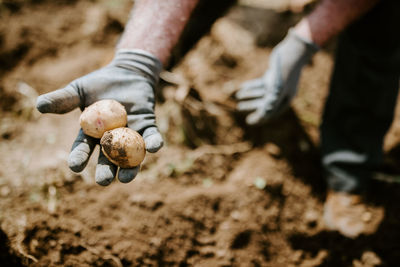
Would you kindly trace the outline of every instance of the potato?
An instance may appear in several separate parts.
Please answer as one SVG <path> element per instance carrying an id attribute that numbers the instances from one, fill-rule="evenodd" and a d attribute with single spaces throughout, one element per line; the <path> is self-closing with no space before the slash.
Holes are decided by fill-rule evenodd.
<path id="1" fill-rule="evenodd" d="M 102 147 L 102 151 L 109 160 L 116 165 L 122 168 L 132 168 L 138 166 L 143 160 L 145 156 L 146 152 L 145 147 L 145 143 L 141 135 L 135 131 L 129 128 L 122 127 L 116 129 L 105 132 L 103 136 L 100 141 Z"/>
<path id="2" fill-rule="evenodd" d="M 85 134 L 97 138 L 101 138 L 106 131 L 114 129 L 120 127 L 126 126 L 127 122 L 127 113 L 123 105 L 116 101 L 107 99 L 98 101 L 91 105 L 85 108 L 80 117 L 80 125 L 82 129 Z"/>

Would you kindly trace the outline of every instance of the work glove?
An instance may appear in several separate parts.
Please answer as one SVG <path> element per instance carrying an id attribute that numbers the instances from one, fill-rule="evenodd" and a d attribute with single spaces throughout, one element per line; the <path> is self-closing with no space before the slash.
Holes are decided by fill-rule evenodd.
<path id="1" fill-rule="evenodd" d="M 241 85 L 240 90 L 235 94 L 238 101 L 237 108 L 239 112 L 249 113 L 246 118 L 246 123 L 250 125 L 258 125 L 264 123 L 282 113 L 289 105 L 291 101 L 296 94 L 299 77 L 303 66 L 308 63 L 314 53 L 318 50 L 318 46 L 312 42 L 297 35 L 293 30 L 290 30 L 284 40 L 279 43 L 272 51 L 269 58 L 269 65 L 267 70 L 262 77 L 248 81 Z"/>
<path id="2" fill-rule="evenodd" d="M 110 64 L 96 71 L 75 80 L 64 88 L 39 96 L 37 100 L 37 109 L 42 113 L 53 113 L 62 114 L 73 110 L 78 107 L 82 110 L 97 101 L 104 99 L 114 99 L 124 106 L 128 115 L 127 126 L 143 135 L 147 151 L 155 153 L 163 146 L 163 139 L 156 126 L 154 110 L 155 104 L 155 94 L 154 89 L 158 81 L 162 66 L 159 60 L 148 52 L 141 50 L 118 50 L 114 58 Z M 69 166 L 72 171 L 79 172 L 85 168 L 90 156 L 99 140 L 84 134 L 81 128 L 69 154 Z M 107 159 L 100 149 L 95 178 L 97 183 L 104 186 L 110 184 L 117 174 L 117 167 Z M 130 182 L 139 172 L 140 166 L 129 169 L 120 168 L 118 172 L 118 179 L 125 183 Z"/>

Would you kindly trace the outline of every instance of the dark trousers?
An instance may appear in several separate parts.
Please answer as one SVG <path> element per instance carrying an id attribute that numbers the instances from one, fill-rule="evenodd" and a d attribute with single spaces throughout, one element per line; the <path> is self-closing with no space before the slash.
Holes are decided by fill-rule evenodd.
<path id="1" fill-rule="evenodd" d="M 329 188 L 335 191 L 352 192 L 363 191 L 377 166 L 381 163 L 384 137 L 392 122 L 399 87 L 400 67 L 400 0 L 383 0 L 372 10 L 347 28 L 339 38 L 336 54 L 335 65 L 331 80 L 330 91 L 325 108 L 321 130 L 321 141 L 322 163 L 326 175 Z"/>

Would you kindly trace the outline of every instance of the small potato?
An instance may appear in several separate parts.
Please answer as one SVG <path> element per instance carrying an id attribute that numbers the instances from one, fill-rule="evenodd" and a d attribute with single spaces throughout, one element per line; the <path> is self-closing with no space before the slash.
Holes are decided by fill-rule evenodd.
<path id="1" fill-rule="evenodd" d="M 97 138 L 101 138 L 106 131 L 120 127 L 126 126 L 127 122 L 127 113 L 123 105 L 116 101 L 107 99 L 98 101 L 91 105 L 85 108 L 80 117 L 80 125 L 82 129 L 85 134 Z"/>
<path id="2" fill-rule="evenodd" d="M 102 147 L 102 151 L 109 160 L 116 165 L 122 168 L 132 168 L 138 166 L 143 160 L 145 156 L 146 152 L 145 147 L 145 143 L 141 135 L 135 131 L 129 128 L 122 127 L 116 129 L 105 132 L 103 136 L 100 141 Z"/>

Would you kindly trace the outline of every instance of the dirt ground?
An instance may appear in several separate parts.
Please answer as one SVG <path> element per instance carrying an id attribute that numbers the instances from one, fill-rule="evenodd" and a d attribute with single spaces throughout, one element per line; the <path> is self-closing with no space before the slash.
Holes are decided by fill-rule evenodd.
<path id="1" fill-rule="evenodd" d="M 331 49 L 321 51 L 305 69 L 300 84 L 300 91 L 290 110 L 278 120 L 258 129 L 244 126 L 242 115 L 235 113 L 232 94 L 242 81 L 259 76 L 265 70 L 271 48 L 298 18 L 296 14 L 236 5 L 226 15 L 215 22 L 211 29 L 171 72 L 164 72 L 157 108 L 158 124 L 167 144 L 160 152 L 147 156 L 141 172 L 133 182 L 124 185 L 115 180 L 109 187 L 101 187 L 94 182 L 95 154 L 84 172 L 76 175 L 67 169 L 68 152 L 78 130 L 79 110 L 65 115 L 41 115 L 34 108 L 37 95 L 62 87 L 70 81 L 103 65 L 112 57 L 115 45 L 126 21 L 132 4 L 130 0 L 108 1 L 0 1 L 0 174 L 0 266 L 312 266 L 397 266 L 400 261 L 400 187 L 399 183 L 400 137 L 400 108 L 396 112 L 396 118 L 385 142 L 385 172 L 391 174 L 377 176 L 367 200 L 384 214 L 384 219 L 374 233 L 352 240 L 327 230 L 321 221 L 325 189 L 318 157 L 319 127 L 333 62 Z"/>

